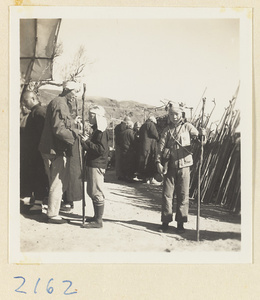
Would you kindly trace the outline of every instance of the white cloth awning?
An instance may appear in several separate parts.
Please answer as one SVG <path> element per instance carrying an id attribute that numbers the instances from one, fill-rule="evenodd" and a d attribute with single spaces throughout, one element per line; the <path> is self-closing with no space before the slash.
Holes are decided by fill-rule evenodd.
<path id="1" fill-rule="evenodd" d="M 55 52 L 55 48 L 57 43 L 57 39 L 61 21 L 61 19 L 20 19 L 20 67 L 21 77 L 26 85 L 30 80 L 34 81 L 45 80 L 52 80 L 52 70 L 53 60 Z"/>

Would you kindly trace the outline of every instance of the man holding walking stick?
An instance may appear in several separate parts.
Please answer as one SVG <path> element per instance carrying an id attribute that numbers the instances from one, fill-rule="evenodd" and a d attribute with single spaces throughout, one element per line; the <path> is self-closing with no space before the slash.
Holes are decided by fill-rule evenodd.
<path id="1" fill-rule="evenodd" d="M 69 184 L 70 166 L 70 162 L 72 154 L 72 147 L 77 139 L 80 132 L 76 125 L 79 120 L 73 120 L 71 116 L 70 106 L 76 99 L 80 92 L 81 88 L 80 83 L 70 80 L 63 83 L 63 90 L 61 94 L 50 102 L 47 107 L 45 122 L 39 145 L 39 151 L 41 152 L 43 159 L 46 173 L 48 177 L 50 187 L 48 201 L 48 209 L 47 214 L 49 223 L 60 224 L 68 222 L 59 215 L 63 193 L 68 189 Z"/>
<path id="2" fill-rule="evenodd" d="M 168 111 L 168 124 L 162 133 L 161 136 L 158 147 L 158 153 L 156 162 L 158 172 L 164 175 L 162 197 L 162 205 L 161 218 L 162 224 L 160 228 L 160 232 L 166 232 L 169 228 L 169 224 L 173 219 L 173 200 L 174 192 L 176 193 L 177 201 L 177 205 L 175 219 L 177 223 L 177 233 L 184 233 L 185 231 L 183 224 L 188 221 L 189 199 L 190 168 L 193 164 L 192 154 L 190 151 L 191 139 L 196 139 L 202 135 L 206 135 L 204 130 L 198 131 L 193 125 L 183 120 L 182 116 L 183 108 L 177 103 L 172 103 L 170 102 L 167 107 Z"/>

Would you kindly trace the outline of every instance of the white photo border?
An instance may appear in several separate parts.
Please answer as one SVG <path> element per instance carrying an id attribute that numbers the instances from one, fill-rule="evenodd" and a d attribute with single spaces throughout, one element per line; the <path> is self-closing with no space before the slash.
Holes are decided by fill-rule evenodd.
<path id="1" fill-rule="evenodd" d="M 10 18 L 9 30 L 10 51 L 9 55 L 10 63 L 9 86 L 10 117 L 9 128 L 9 263 L 39 263 L 178 263 L 205 263 L 209 264 L 234 263 L 252 263 L 252 220 L 253 198 L 252 161 L 253 157 L 252 140 L 252 50 L 252 8 L 235 9 L 231 8 L 176 8 L 148 7 L 144 8 L 130 7 L 76 7 L 70 6 L 66 7 L 52 6 L 54 7 L 35 6 L 13 7 L 9 10 Z M 20 18 L 62 18 L 73 19 L 77 18 L 94 19 L 111 19 L 115 18 L 122 19 L 126 18 L 141 19 L 160 19 L 165 18 L 188 19 L 203 18 L 207 19 L 218 18 L 232 18 L 240 20 L 240 66 L 241 82 L 239 94 L 244 103 L 245 108 L 241 109 L 241 209 L 242 213 L 241 230 L 241 252 L 214 252 L 206 253 L 202 252 L 194 253 L 187 252 L 177 253 L 170 257 L 165 253 L 160 254 L 156 253 L 79 253 L 75 256 L 75 252 L 67 253 L 20 253 L 19 190 L 19 108 L 18 103 L 20 96 L 19 52 L 20 47 L 19 34 L 19 22 Z"/>

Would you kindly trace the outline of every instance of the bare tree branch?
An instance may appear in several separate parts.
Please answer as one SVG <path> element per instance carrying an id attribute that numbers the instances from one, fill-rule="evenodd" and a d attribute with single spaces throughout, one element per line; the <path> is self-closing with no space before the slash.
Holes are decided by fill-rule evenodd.
<path id="1" fill-rule="evenodd" d="M 64 43 L 60 42 L 58 44 L 57 42 L 55 49 L 54 54 L 53 56 L 54 60 L 58 57 L 62 55 L 63 51 L 63 44 Z"/>

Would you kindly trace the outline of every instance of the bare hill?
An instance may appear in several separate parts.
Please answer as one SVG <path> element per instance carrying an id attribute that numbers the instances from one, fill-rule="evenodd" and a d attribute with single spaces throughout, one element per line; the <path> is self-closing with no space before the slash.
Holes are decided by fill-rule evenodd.
<path id="1" fill-rule="evenodd" d="M 165 114 L 164 109 L 156 110 L 155 106 L 142 103 L 130 100 L 124 101 L 117 101 L 117 100 L 104 97 L 92 96 L 86 96 L 86 110 L 91 104 L 95 104 L 100 105 L 104 107 L 106 111 L 106 115 L 109 121 L 114 121 L 114 123 L 118 123 L 127 115 L 131 115 L 133 122 L 138 121 L 143 123 L 144 119 L 150 114 L 154 114 L 156 116 L 161 116 Z M 48 105 L 49 102 L 60 94 L 61 90 L 45 89 L 40 89 L 40 100 L 44 105 Z M 79 98 L 78 105 L 78 114 L 81 114 L 82 101 Z"/>

